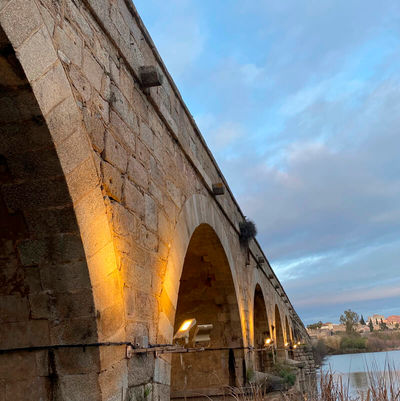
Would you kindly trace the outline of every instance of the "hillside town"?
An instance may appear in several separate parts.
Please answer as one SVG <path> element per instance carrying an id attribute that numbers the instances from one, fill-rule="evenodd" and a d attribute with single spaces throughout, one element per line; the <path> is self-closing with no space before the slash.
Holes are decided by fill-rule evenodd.
<path id="1" fill-rule="evenodd" d="M 354 328 L 355 332 L 362 334 L 363 333 L 367 333 L 372 331 L 395 330 L 400 329 L 400 315 L 391 315 L 386 318 L 384 315 L 378 314 L 373 314 L 366 319 L 361 315 L 359 322 Z M 316 339 L 332 336 L 332 335 L 346 332 L 346 324 L 328 322 L 324 323 L 320 321 L 320 322 L 308 325 L 307 330 L 311 338 Z"/>

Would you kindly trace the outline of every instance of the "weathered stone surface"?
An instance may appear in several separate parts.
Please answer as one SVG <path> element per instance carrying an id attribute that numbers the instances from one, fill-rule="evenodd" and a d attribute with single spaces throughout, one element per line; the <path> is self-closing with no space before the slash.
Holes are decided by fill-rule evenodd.
<path id="1" fill-rule="evenodd" d="M 192 354 L 183 356 L 148 353 L 125 359 L 125 342 L 171 344 L 180 323 L 185 319 L 195 317 L 199 323 L 213 323 L 212 344 L 224 347 L 253 346 L 269 330 L 279 349 L 279 357 L 288 358 L 283 343 L 301 339 L 307 343 L 307 334 L 279 284 L 267 277 L 273 274 L 268 266 L 258 266 L 257 259 L 264 254 L 256 242 L 250 241 L 249 252 L 239 244 L 238 229 L 244 218 L 158 55 L 132 4 L 127 0 L 47 1 L 0 0 L 0 84 L 4 89 L 0 96 L 0 235 L 0 260 L 0 348 L 58 344 L 85 344 L 107 341 L 124 343 L 123 345 L 69 348 L 0 356 L 0 400 L 47 399 L 51 398 L 113 401 L 130 400 L 169 400 L 170 384 L 178 394 L 184 388 L 201 390 L 208 386 L 243 386 L 243 367 L 261 366 L 253 353 L 244 354 L 241 350 Z M 139 72 L 142 66 L 152 66 L 165 77 L 160 87 L 144 90 L 140 84 Z M 300 384 L 315 372 L 311 352 L 305 348 L 290 356 L 303 362 Z M 212 194 L 212 183 L 222 182 L 227 191 L 216 199 Z M 266 319 L 255 310 L 256 288 L 262 291 L 260 310 L 266 313 Z M 191 373 L 186 379 L 183 366 Z"/>

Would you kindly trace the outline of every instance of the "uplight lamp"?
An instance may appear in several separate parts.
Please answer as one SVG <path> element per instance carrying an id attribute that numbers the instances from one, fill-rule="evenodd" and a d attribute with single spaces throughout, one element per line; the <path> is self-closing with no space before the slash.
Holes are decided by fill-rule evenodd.
<path id="1" fill-rule="evenodd" d="M 196 324 L 196 319 L 192 318 L 192 319 L 185 320 L 181 325 L 180 327 L 174 336 L 174 339 L 178 339 L 184 337 L 188 337 L 190 329 L 194 327 Z"/>
<path id="2" fill-rule="evenodd" d="M 271 338 L 266 338 L 265 341 L 264 345 L 267 346 L 271 344 L 272 342 Z"/>

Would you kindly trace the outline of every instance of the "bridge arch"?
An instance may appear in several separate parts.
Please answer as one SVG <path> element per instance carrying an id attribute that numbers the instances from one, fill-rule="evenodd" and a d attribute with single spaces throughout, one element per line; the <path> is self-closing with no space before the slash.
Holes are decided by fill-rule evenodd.
<path id="1" fill-rule="evenodd" d="M 246 320 L 245 309 L 238 281 L 238 267 L 234 260 L 227 234 L 224 228 L 224 224 L 223 219 L 213 205 L 210 205 L 208 198 L 202 195 L 194 195 L 185 202 L 180 214 L 172 236 L 173 240 L 169 245 L 170 249 L 160 297 L 158 328 L 157 333 L 157 341 L 160 343 L 173 341 L 175 316 L 178 299 L 179 284 L 183 269 L 185 257 L 191 238 L 197 227 L 203 224 L 209 225 L 215 232 L 226 256 L 232 278 L 239 309 L 244 345 L 248 344 L 246 325 Z"/>
<path id="2" fill-rule="evenodd" d="M 171 390 L 173 396 L 178 398 L 193 392 L 207 391 L 211 395 L 217 395 L 212 392 L 228 386 L 240 386 L 244 384 L 245 376 L 244 350 L 233 350 L 233 348 L 246 346 L 246 327 L 244 323 L 246 318 L 237 278 L 236 266 L 230 251 L 230 247 L 223 223 L 218 211 L 212 207 L 206 197 L 199 195 L 194 195 L 186 201 L 180 214 L 173 236 L 174 240 L 171 244 L 160 300 L 160 313 L 158 329 L 158 342 L 171 344 L 173 335 L 183 320 L 192 317 L 198 319 L 200 323 L 210 323 L 214 324 L 211 347 L 229 348 L 219 352 L 207 352 L 207 363 L 201 364 L 201 354 L 196 354 L 196 364 L 191 364 L 189 356 L 185 356 L 184 365 L 198 366 L 199 370 L 193 374 L 187 385 L 183 385 L 184 371 L 180 367 L 181 360 L 173 357 L 170 361 L 172 365 Z M 200 288 L 193 289 L 198 280 L 208 284 Z M 221 332 L 221 341 L 215 341 L 217 336 L 213 338 L 216 332 Z M 212 376 L 203 375 L 208 370 Z M 210 361 L 210 357 L 214 361 L 215 369 Z M 208 377 L 208 385 L 204 381 L 204 377 Z M 199 305 L 200 296 L 204 305 Z"/>
<path id="3" fill-rule="evenodd" d="M 284 332 L 283 327 L 281 316 L 278 305 L 276 303 L 274 313 L 275 317 L 274 322 L 275 339 L 275 343 L 277 351 L 277 357 L 280 359 L 285 359 L 286 355 L 285 346 Z"/>
<path id="4" fill-rule="evenodd" d="M 197 227 L 192 236 L 186 253 L 180 281 L 177 307 L 175 317 L 174 332 L 177 332 L 182 323 L 189 319 L 195 318 L 198 325 L 212 325 L 209 343 L 205 343 L 212 351 L 185 354 L 172 356 L 171 367 L 171 398 L 183 398 L 188 396 L 201 395 L 215 396 L 223 394 L 224 388 L 243 385 L 243 370 L 244 366 L 243 349 L 237 349 L 243 346 L 241 325 L 238 305 L 232 276 L 226 255 L 214 230 L 207 224 L 202 223 Z"/>
<path id="5" fill-rule="evenodd" d="M 2 348 L 8 348 L 92 343 L 109 339 L 123 340 L 123 306 L 115 254 L 98 174 L 81 113 L 74 98 L 69 82 L 40 13 L 34 1 L 20 2 L 11 1 L 0 10 L 0 41 L 1 53 L 0 76 L 2 92 L 0 101 L 1 139 L 0 159 L 1 191 L 1 259 L 8 261 L 1 268 L 1 281 L 8 283 L 0 289 L 3 307 L 0 315 Z M 6 361 L 16 368 L 15 358 L 23 359 L 30 374 L 18 376 L 10 366 L 9 371 L 15 381 L 13 391 L 45 399 L 62 394 L 79 394 L 78 398 L 97 399 L 107 396 L 107 390 L 102 393 L 100 376 L 114 361 L 122 359 L 125 351 L 121 348 L 105 363 L 102 349 L 94 347 L 83 352 L 81 348 L 34 353 L 4 354 Z M 19 17 L 29 18 L 30 25 L 17 24 Z"/>
<path id="6" fill-rule="evenodd" d="M 254 292 L 253 313 L 253 345 L 256 350 L 254 356 L 254 364 L 255 370 L 263 372 L 267 370 L 271 366 L 272 362 L 270 355 L 270 351 L 267 349 L 264 351 L 259 351 L 265 347 L 266 340 L 272 340 L 269 321 L 264 296 L 260 285 L 257 284 Z"/>

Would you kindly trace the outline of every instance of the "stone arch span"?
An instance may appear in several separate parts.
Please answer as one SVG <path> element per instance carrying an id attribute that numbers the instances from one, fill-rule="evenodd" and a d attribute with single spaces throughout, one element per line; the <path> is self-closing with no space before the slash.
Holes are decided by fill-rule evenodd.
<path id="1" fill-rule="evenodd" d="M 221 327 L 227 327 L 226 332 L 231 333 L 231 338 L 225 338 L 222 334 L 220 341 L 210 343 L 212 347 L 222 347 L 226 348 L 246 345 L 245 335 L 246 331 L 244 322 L 246 318 L 237 278 L 236 266 L 233 259 L 227 235 L 224 229 L 223 221 L 217 210 L 212 207 L 206 197 L 199 195 L 195 195 L 187 200 L 180 214 L 173 236 L 174 240 L 170 245 L 170 251 L 160 299 L 160 314 L 158 326 L 158 343 L 172 343 L 173 334 L 183 319 L 200 316 L 199 323 L 211 323 L 215 325 L 215 331 L 224 331 Z M 198 380 L 195 391 L 219 391 L 225 387 L 242 385 L 244 380 L 244 358 L 242 350 L 227 351 L 219 352 L 209 352 L 208 359 L 212 353 L 219 356 L 215 362 L 220 366 L 209 381 L 211 388 L 207 389 L 205 384 L 201 380 L 201 371 L 192 376 Z M 203 316 L 204 308 L 189 310 L 197 302 L 190 303 L 189 289 L 192 284 L 198 280 L 200 276 L 210 284 L 203 286 L 203 293 L 205 304 L 212 313 L 207 316 Z M 180 370 L 176 359 L 169 359 L 168 364 L 172 362 L 172 368 L 171 387 L 172 395 L 178 398 L 185 395 L 190 388 L 182 386 L 184 372 L 175 373 Z M 211 292 L 220 285 L 220 297 L 211 297 Z M 209 253 L 215 255 L 210 259 L 204 255 L 197 255 L 198 252 Z M 189 267 L 192 263 L 199 266 L 196 273 Z M 227 288 L 226 293 L 221 290 L 224 281 Z M 208 361 L 208 369 L 212 374 L 212 364 Z M 200 297 L 201 292 L 198 288 L 196 294 Z M 199 277 L 193 277 L 198 273 Z"/>
<path id="2" fill-rule="evenodd" d="M 171 368 L 171 398 L 181 398 L 204 395 L 212 396 L 223 395 L 226 389 L 243 385 L 244 351 L 238 348 L 243 347 L 241 323 L 235 290 L 226 255 L 214 230 L 207 224 L 202 223 L 197 227 L 192 236 L 186 253 L 180 282 L 174 329 L 175 333 L 184 321 L 195 318 L 198 325 L 213 325 L 208 346 L 210 351 L 177 355 L 172 355 Z"/>
<path id="3" fill-rule="evenodd" d="M 233 282 L 238 303 L 244 343 L 246 346 L 248 342 L 245 322 L 246 318 L 244 310 L 244 305 L 238 281 L 238 275 L 237 268 L 225 228 L 223 219 L 219 214 L 215 207 L 209 202 L 208 198 L 202 195 L 194 195 L 186 201 L 179 216 L 174 232 L 172 236 L 173 242 L 169 244 L 170 248 L 165 276 L 163 280 L 160 301 L 160 310 L 158 324 L 157 337 L 158 343 L 171 343 L 174 332 L 174 326 L 176 309 L 178 300 L 179 284 L 183 269 L 186 252 L 193 234 L 197 228 L 202 224 L 206 224 L 210 226 L 216 234 L 226 256 Z"/>
<path id="4" fill-rule="evenodd" d="M 286 357 L 285 343 L 284 334 L 283 323 L 281 318 L 281 314 L 278 305 L 275 305 L 274 316 L 274 322 L 275 340 L 275 344 L 277 352 L 277 355 L 278 359 L 285 359 Z"/>
<path id="5" fill-rule="evenodd" d="M 35 1 L 3 1 L 0 6 L 1 86 L 0 112 L 1 126 L 0 174 L 1 178 L 1 255 L 2 307 L 0 311 L 2 348 L 75 344 L 124 339 L 121 289 L 112 239 L 97 171 L 80 110 L 76 103 L 68 80 Z M 101 376 L 107 373 L 107 368 L 124 357 L 125 350 L 121 347 L 110 354 L 107 349 L 95 348 L 84 351 L 80 348 L 27 354 L 2 355 L 9 369 L 1 373 L 6 376 L 6 393 L 10 372 L 14 381 L 12 389 L 23 397 L 50 399 L 64 393 L 75 394 L 87 399 L 107 399 L 109 389 L 103 392 Z M 16 23 L 22 15 L 30 20 L 28 26 Z M 25 365 L 25 371 L 13 372 L 10 366 Z M 16 358 L 25 360 L 27 364 L 14 363 Z"/>
<path id="6" fill-rule="evenodd" d="M 257 284 L 254 292 L 253 313 L 253 347 L 257 350 L 254 355 L 254 366 L 257 371 L 265 372 L 273 364 L 272 356 L 269 350 L 265 348 L 265 351 L 259 351 L 264 348 L 267 339 L 272 340 L 268 316 L 266 306 L 265 299 L 260 285 Z"/>

